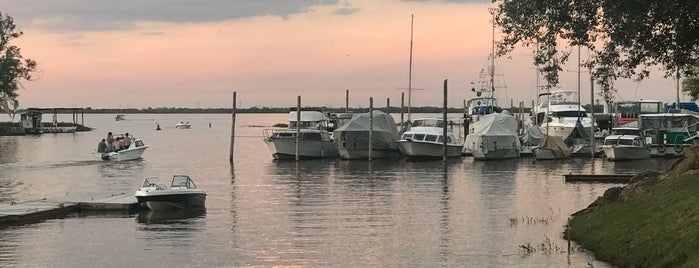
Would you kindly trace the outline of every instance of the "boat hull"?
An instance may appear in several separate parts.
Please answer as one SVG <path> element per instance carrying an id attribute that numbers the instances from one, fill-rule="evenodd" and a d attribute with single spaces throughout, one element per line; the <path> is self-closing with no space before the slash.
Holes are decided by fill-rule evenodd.
<path id="1" fill-rule="evenodd" d="M 518 158 L 520 155 L 520 151 L 515 149 L 497 149 L 493 150 L 486 151 L 478 150 L 470 151 L 475 160 L 490 160 L 507 159 Z"/>
<path id="2" fill-rule="evenodd" d="M 613 161 L 622 161 L 631 160 L 646 159 L 650 158 L 651 154 L 651 150 L 643 147 L 621 146 L 602 146 L 603 150 L 608 160 Z"/>
<path id="3" fill-rule="evenodd" d="M 665 146 L 657 145 L 651 145 L 650 148 L 650 156 L 653 157 L 669 157 L 667 158 L 679 157 L 683 155 L 683 152 L 686 147 L 690 145 L 687 144 L 678 144 L 674 145 L 669 145 Z"/>
<path id="4" fill-rule="evenodd" d="M 404 155 L 410 158 L 417 158 L 424 157 L 428 158 L 432 157 L 434 158 L 443 157 L 443 144 L 435 143 L 422 142 L 408 141 L 399 141 L 398 144 L 400 152 Z M 454 157 L 461 156 L 462 152 L 463 145 L 459 144 L 447 144 L 447 157 Z"/>
<path id="5" fill-rule="evenodd" d="M 166 210 L 181 209 L 201 207 L 205 207 L 206 194 L 202 192 L 195 192 L 193 193 L 175 193 L 167 194 L 145 195 L 139 195 L 138 192 L 135 196 L 142 207 L 154 210 Z"/>
<path id="6" fill-rule="evenodd" d="M 132 149 L 121 150 L 117 152 L 99 153 L 95 153 L 96 157 L 102 160 L 109 161 L 125 161 L 139 159 L 141 158 L 143 153 L 149 146 L 140 146 L 142 147 L 130 148 Z"/>
<path id="7" fill-rule="evenodd" d="M 532 150 L 535 158 L 535 159 L 540 160 L 552 160 L 569 158 L 571 155 L 571 151 L 569 150 L 555 150 L 548 148 L 535 148 Z"/>
<path id="8" fill-rule="evenodd" d="M 369 155 L 369 149 L 340 149 L 339 154 L 342 159 L 349 160 L 368 159 Z M 371 156 L 373 160 L 374 159 L 386 158 L 397 157 L 400 155 L 398 150 L 372 150 Z"/>
<path id="9" fill-rule="evenodd" d="M 317 158 L 337 157 L 338 154 L 337 147 L 333 141 L 317 141 L 300 139 L 299 150 L 299 156 L 304 159 Z M 283 160 L 291 160 L 295 159 L 296 151 L 296 140 L 292 138 L 290 139 L 266 139 L 265 142 L 274 159 Z"/>

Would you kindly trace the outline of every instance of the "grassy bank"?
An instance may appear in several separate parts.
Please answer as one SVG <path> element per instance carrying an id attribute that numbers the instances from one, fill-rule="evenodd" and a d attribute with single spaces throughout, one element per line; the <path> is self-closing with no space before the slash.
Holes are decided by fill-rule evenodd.
<path id="1" fill-rule="evenodd" d="M 598 259 L 623 267 L 699 267 L 699 219 L 699 174 L 687 174 L 677 177 L 664 179 L 644 193 L 640 193 L 627 200 L 614 202 L 574 216 L 571 220 L 569 233 L 572 239 L 585 248 L 593 252 Z"/>

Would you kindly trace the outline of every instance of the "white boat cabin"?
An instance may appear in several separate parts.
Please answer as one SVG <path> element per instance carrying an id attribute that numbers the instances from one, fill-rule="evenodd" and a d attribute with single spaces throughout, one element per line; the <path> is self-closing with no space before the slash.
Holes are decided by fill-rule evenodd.
<path id="1" fill-rule="evenodd" d="M 606 137 L 605 136 L 604 145 L 613 146 L 626 146 L 641 147 L 645 147 L 645 143 L 643 139 L 639 136 L 635 135 L 610 135 Z"/>

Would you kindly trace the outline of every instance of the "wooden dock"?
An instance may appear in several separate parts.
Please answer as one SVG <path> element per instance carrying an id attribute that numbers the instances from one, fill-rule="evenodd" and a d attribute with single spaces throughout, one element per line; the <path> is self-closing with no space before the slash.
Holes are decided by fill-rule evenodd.
<path id="1" fill-rule="evenodd" d="M 565 182 L 590 182 L 611 183 L 629 183 L 634 174 L 564 174 Z"/>
<path id="2" fill-rule="evenodd" d="M 70 213 L 83 210 L 96 211 L 132 210 L 138 208 L 137 199 L 131 194 L 120 193 L 97 199 L 84 197 L 82 198 L 57 198 L 34 200 L 23 202 L 15 202 L 0 204 L 0 225 L 31 223 L 64 216 Z"/>

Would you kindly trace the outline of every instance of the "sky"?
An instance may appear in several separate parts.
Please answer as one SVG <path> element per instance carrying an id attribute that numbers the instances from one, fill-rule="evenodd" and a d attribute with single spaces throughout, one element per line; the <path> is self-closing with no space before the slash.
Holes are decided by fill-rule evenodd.
<path id="1" fill-rule="evenodd" d="M 350 107 L 368 107 L 371 96 L 375 107 L 384 107 L 389 98 L 392 106 L 399 106 L 403 92 L 407 106 L 410 79 L 411 106 L 442 106 L 443 80 L 448 79 L 448 106 L 463 107 L 463 101 L 472 97 L 472 83 L 478 83 L 480 71 L 487 69 L 493 39 L 489 0 L 283 0 L 197 0 L 131 0 L 109 1 L 79 0 L 2 0 L 1 12 L 14 18 L 16 26 L 25 34 L 11 43 L 20 47 L 23 56 L 37 61 L 39 71 L 33 81 L 23 81 L 19 94 L 20 108 L 37 107 L 145 108 L 158 107 L 219 108 L 232 106 L 232 93 L 237 91 L 238 107 L 296 107 L 297 96 L 301 96 L 303 106 L 345 107 L 345 91 L 350 90 Z M 495 63 L 498 83 L 496 94 L 502 106 L 510 107 L 510 100 L 530 106 L 536 95 L 536 75 L 529 48 L 518 48 L 506 58 L 498 58 Z M 671 102 L 676 98 L 676 81 L 662 77 L 662 71 L 657 70 L 645 81 L 618 80 L 614 83 L 619 90 L 617 100 L 653 99 Z M 577 56 L 575 52 L 561 75 L 561 88 L 578 89 Z M 590 102 L 590 78 L 584 71 L 581 76 L 581 102 Z M 410 66 L 411 37 L 411 17 L 413 15 L 412 70 Z M 501 37 L 496 28 L 495 41 Z M 584 51 L 580 53 L 584 59 L 588 53 Z"/>

